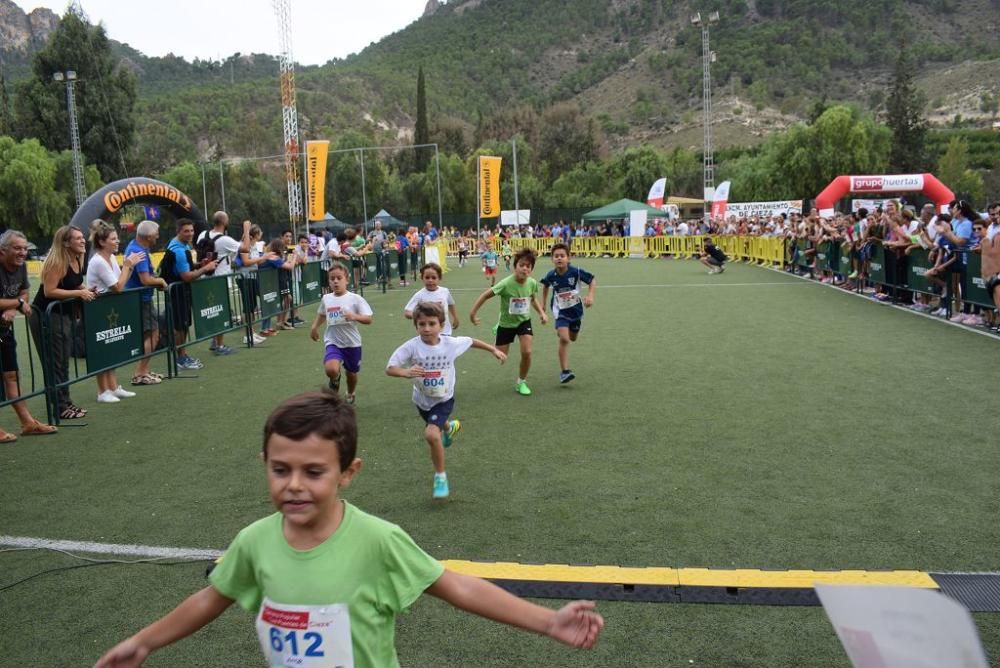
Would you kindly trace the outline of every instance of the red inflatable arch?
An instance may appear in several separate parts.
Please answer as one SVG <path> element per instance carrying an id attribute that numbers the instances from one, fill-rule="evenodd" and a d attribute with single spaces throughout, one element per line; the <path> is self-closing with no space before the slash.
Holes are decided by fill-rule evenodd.
<path id="1" fill-rule="evenodd" d="M 921 192 L 933 200 L 941 213 L 947 213 L 949 203 L 955 199 L 954 193 L 930 173 L 923 174 L 868 176 L 840 176 L 833 180 L 816 198 L 815 205 L 819 210 L 820 215 L 826 217 L 834 215 L 834 203 L 849 193 L 867 193 Z"/>

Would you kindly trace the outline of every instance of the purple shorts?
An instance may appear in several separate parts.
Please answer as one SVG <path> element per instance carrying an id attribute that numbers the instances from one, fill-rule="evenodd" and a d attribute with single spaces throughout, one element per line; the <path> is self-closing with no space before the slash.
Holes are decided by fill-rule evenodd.
<path id="1" fill-rule="evenodd" d="M 341 348 L 332 344 L 327 344 L 324 357 L 324 364 L 332 360 L 338 360 L 349 373 L 359 373 L 361 368 L 362 352 L 362 347 L 355 347 Z"/>

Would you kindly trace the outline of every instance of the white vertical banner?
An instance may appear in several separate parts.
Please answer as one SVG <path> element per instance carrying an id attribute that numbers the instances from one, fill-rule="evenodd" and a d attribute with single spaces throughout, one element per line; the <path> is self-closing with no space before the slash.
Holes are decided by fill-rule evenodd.
<path id="1" fill-rule="evenodd" d="M 647 210 L 634 210 L 629 212 L 630 217 L 629 220 L 630 227 L 629 236 L 629 249 L 630 257 L 636 258 L 640 258 L 644 256 L 644 249 L 643 242 L 648 216 Z"/>

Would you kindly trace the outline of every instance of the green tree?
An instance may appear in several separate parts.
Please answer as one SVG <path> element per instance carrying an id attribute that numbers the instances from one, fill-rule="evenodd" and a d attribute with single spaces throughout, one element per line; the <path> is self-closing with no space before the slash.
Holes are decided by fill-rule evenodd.
<path id="1" fill-rule="evenodd" d="M 73 155 L 71 150 L 65 150 L 57 153 L 50 153 L 56 168 L 54 186 L 56 193 L 62 196 L 71 213 L 76 210 L 75 190 L 73 170 Z M 102 187 L 103 183 L 101 176 L 96 166 L 84 163 L 83 168 L 85 189 L 85 193 L 93 193 Z"/>
<path id="2" fill-rule="evenodd" d="M 560 103 L 546 110 L 541 117 L 538 144 L 538 151 L 548 165 L 548 177 L 553 180 L 578 164 L 600 159 L 603 147 L 603 136 L 595 120 L 584 115 L 577 104 L 570 103 Z"/>
<path id="3" fill-rule="evenodd" d="M 21 230 L 26 236 L 37 240 L 50 235 L 60 226 L 66 224 L 72 212 L 66 193 L 56 190 L 57 163 L 52 155 L 34 138 L 17 143 L 12 137 L 0 137 L 0 227 Z"/>
<path id="4" fill-rule="evenodd" d="M 927 123 L 923 113 L 926 102 L 925 97 L 916 88 L 913 82 L 914 76 L 914 64 L 909 56 L 907 44 L 900 44 L 886 103 L 887 123 L 892 132 L 892 143 L 889 163 L 892 169 L 905 173 L 924 172 L 925 150 Z"/>
<path id="5" fill-rule="evenodd" d="M 422 65 L 418 68 L 417 89 L 417 103 L 414 144 L 430 144 L 430 130 L 428 122 L 424 75 Z M 430 151 L 424 147 L 416 150 L 416 159 L 415 168 L 418 173 L 425 170 L 430 160 Z"/>
<path id="6" fill-rule="evenodd" d="M 545 197 L 545 204 L 552 208 L 573 208 L 596 207 L 606 204 L 613 195 L 608 192 L 609 188 L 607 170 L 606 166 L 596 161 L 591 161 L 579 165 L 559 176 L 548 190 Z"/>
<path id="7" fill-rule="evenodd" d="M 969 150 L 968 143 L 960 137 L 953 137 L 949 142 L 945 151 L 940 157 L 935 174 L 939 179 L 953 190 L 957 196 L 973 202 L 980 202 L 984 195 L 984 182 L 981 175 L 969 167 Z"/>
<path id="8" fill-rule="evenodd" d="M 385 189 L 388 178 L 388 169 L 384 160 L 378 152 L 365 151 L 362 159 L 361 152 L 332 153 L 328 163 L 327 194 L 326 199 L 329 210 L 343 220 L 363 222 L 365 212 L 370 218 L 382 205 L 381 201 L 386 193 Z M 336 146 L 338 150 L 364 147 L 371 144 L 370 138 L 356 131 L 349 131 L 340 136 Z M 364 184 L 362 184 L 361 168 L 364 163 Z M 363 207 L 367 201 L 367 213 Z"/>
<path id="9" fill-rule="evenodd" d="M 651 186 L 658 179 L 665 176 L 667 171 L 667 162 L 657 150 L 648 146 L 636 148 L 630 148 L 616 158 L 609 166 L 609 172 L 615 179 L 616 190 L 624 197 L 639 201 L 644 201 Z"/>
<path id="10" fill-rule="evenodd" d="M 35 54 L 32 65 L 32 77 L 23 81 L 17 86 L 14 106 L 15 128 L 20 138 L 36 137 L 50 150 L 62 150 L 70 147 L 66 92 L 64 86 L 53 81 L 53 73 L 74 70 L 78 78 L 74 88 L 82 152 L 86 160 L 96 165 L 104 179 L 108 181 L 123 177 L 129 172 L 127 161 L 135 130 L 135 123 L 132 113 L 136 99 L 135 79 L 127 69 L 116 67 L 116 61 L 103 27 L 89 25 L 72 12 L 67 12 L 43 49 Z"/>

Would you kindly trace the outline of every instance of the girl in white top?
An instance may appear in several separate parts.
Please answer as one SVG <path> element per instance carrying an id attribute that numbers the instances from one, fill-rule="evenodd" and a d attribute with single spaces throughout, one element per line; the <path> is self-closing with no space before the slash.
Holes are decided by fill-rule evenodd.
<path id="1" fill-rule="evenodd" d="M 114 226 L 102 220 L 96 220 L 91 224 L 90 239 L 94 252 L 87 269 L 86 278 L 86 285 L 98 294 L 110 292 L 117 293 L 122 291 L 135 265 L 144 259 L 145 253 L 137 252 L 124 258 L 123 268 L 119 268 L 116 256 L 119 249 L 119 241 L 118 234 Z M 109 370 L 96 376 L 99 393 L 96 400 L 100 403 L 118 403 L 121 398 L 134 397 L 136 393 L 125 390 L 118 382 L 114 370 Z"/>
<path id="2" fill-rule="evenodd" d="M 362 360 L 361 336 L 357 324 L 371 325 L 374 311 L 363 297 L 347 291 L 348 271 L 344 265 L 335 262 L 328 271 L 328 279 L 331 292 L 324 295 L 317 310 L 317 315 L 310 332 L 311 339 L 319 342 L 319 328 L 325 324 L 324 345 L 324 369 L 329 381 L 330 388 L 335 392 L 339 392 L 342 367 L 347 370 L 347 402 L 353 404 Z"/>
<path id="3" fill-rule="evenodd" d="M 459 318 L 454 300 L 449 289 L 440 285 L 442 277 L 442 269 L 437 263 L 426 263 L 419 271 L 424 284 L 424 288 L 415 293 L 404 307 L 404 314 L 407 319 L 413 319 L 413 312 L 417 304 L 422 302 L 440 303 L 442 310 L 448 314 L 443 324 L 442 335 L 451 336 L 453 331 L 459 327 Z"/>

